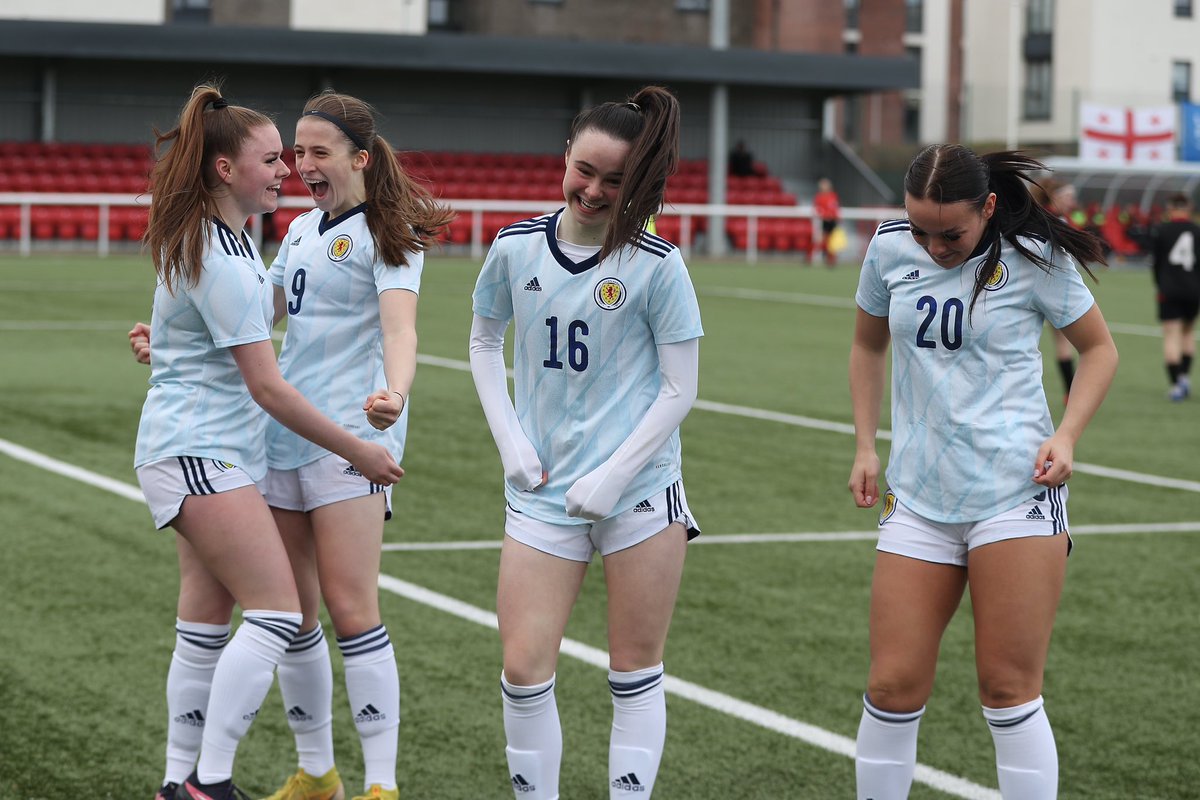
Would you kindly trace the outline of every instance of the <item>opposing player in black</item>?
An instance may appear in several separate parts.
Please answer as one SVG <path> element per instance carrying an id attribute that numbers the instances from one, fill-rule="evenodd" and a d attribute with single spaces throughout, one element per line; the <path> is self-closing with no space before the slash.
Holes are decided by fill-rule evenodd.
<path id="1" fill-rule="evenodd" d="M 1165 365 L 1171 386 L 1168 396 L 1172 401 L 1182 401 L 1190 395 L 1190 370 L 1195 350 L 1194 323 L 1200 309 L 1200 273 L 1196 271 L 1197 247 L 1200 242 L 1200 227 L 1192 219 L 1193 208 L 1189 196 L 1178 194 L 1169 200 L 1168 219 L 1155 230 L 1152 237 L 1152 271 L 1157 292 L 1158 314 L 1163 330 L 1163 349 Z"/>

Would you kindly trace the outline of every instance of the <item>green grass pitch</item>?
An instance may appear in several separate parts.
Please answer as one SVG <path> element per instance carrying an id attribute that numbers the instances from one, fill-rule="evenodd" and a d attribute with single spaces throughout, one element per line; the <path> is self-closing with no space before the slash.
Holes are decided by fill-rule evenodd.
<path id="1" fill-rule="evenodd" d="M 171 650 L 177 576 L 171 535 L 155 533 L 144 505 L 80 479 L 93 474 L 136 487 L 130 461 L 148 370 L 132 361 L 123 335 L 133 321 L 148 319 L 154 274 L 144 257 L 0 257 L 0 755 L 0 799 L 150 798 L 161 776 L 165 725 L 164 681 Z M 1124 471 L 1114 478 L 1080 470 L 1072 480 L 1071 523 L 1077 537 L 1047 671 L 1046 705 L 1058 739 L 1063 800 L 1149 800 L 1200 796 L 1200 731 L 1195 722 L 1200 594 L 1200 400 L 1169 404 L 1147 273 L 1120 269 L 1104 272 L 1095 291 L 1122 354 L 1116 384 L 1075 454 L 1080 463 Z M 669 676 L 688 683 L 668 697 L 669 731 L 656 796 L 686 800 L 821 800 L 853 797 L 853 761 L 810 741 L 853 741 L 867 665 L 867 609 L 873 543 L 863 538 L 693 544 L 665 660 Z M 682 426 L 689 500 L 708 538 L 731 534 L 871 532 L 876 513 L 855 509 L 845 487 L 854 444 L 847 434 L 798 422 L 851 423 L 846 374 L 857 270 L 782 263 L 711 263 L 696 259 L 691 266 L 707 332 L 701 346 L 700 404 Z M 397 649 L 402 685 L 400 793 L 410 800 L 509 798 L 499 697 L 500 648 L 491 627 L 498 551 L 493 548 L 417 549 L 385 552 L 383 614 Z M 389 545 L 498 541 L 502 534 L 501 469 L 465 366 L 471 290 L 478 262 L 433 256 L 426 265 L 419 320 L 422 360 L 413 394 L 406 470 L 385 535 Z M 942 778 L 913 786 L 912 798 L 997 797 L 991 744 L 976 698 L 969 609 L 963 608 L 946 634 L 935 691 L 921 729 L 919 760 Z M 567 634 L 585 659 L 563 654 L 557 683 L 565 744 L 561 796 L 575 800 L 604 799 L 610 702 L 604 673 L 585 657 L 606 647 L 602 566 L 593 565 Z M 275 689 L 240 750 L 235 777 L 252 795 L 266 795 L 293 769 L 294 751 Z M 361 762 L 339 671 L 334 708 L 338 762 L 350 791 L 361 785 Z M 1051 358 L 1044 376 L 1053 414 L 1061 415 L 1061 386 Z M 693 699 L 693 688 L 745 704 L 735 707 Z M 448 613 L 438 597 L 468 605 L 479 619 Z M 69 476 L 44 469 L 42 457 L 83 471 Z M 745 408 L 789 416 L 759 419 Z"/>

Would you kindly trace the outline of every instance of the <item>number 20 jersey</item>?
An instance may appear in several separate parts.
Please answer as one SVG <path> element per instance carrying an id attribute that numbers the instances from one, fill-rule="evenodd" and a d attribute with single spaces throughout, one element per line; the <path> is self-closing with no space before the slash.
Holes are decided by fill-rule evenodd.
<path id="1" fill-rule="evenodd" d="M 892 444 L 886 475 L 888 485 L 903 502 L 928 519 L 950 523 L 982 520 L 1012 508 L 1040 489 L 1031 479 L 1038 447 L 1054 432 L 1042 384 L 1042 356 L 1039 345 L 1044 320 L 1059 329 L 1081 318 L 1095 303 L 1070 256 L 1036 239 L 1022 239 L 1022 244 L 1053 259 L 1055 267 L 1048 272 L 1024 257 L 1006 241 L 1002 242 L 1000 261 L 970 312 L 975 278 L 985 259 L 978 251 L 961 266 L 943 270 L 912 238 L 907 219 L 882 222 L 870 244 L 861 271 L 855 302 L 868 315 L 888 318 L 892 344 Z"/>
<path id="2" fill-rule="evenodd" d="M 559 249 L 556 234 L 560 212 L 513 224 L 501 231 L 485 259 L 473 296 L 474 314 L 491 319 L 514 321 L 514 403 L 520 424 L 548 473 L 548 483 L 533 492 L 521 492 L 506 484 L 506 498 L 515 510 L 554 524 L 581 524 L 587 521 L 565 515 L 565 494 L 575 481 L 606 461 L 638 425 L 660 391 L 657 345 L 687 341 L 703 335 L 697 299 L 687 269 L 676 246 L 657 236 L 644 232 L 636 248 L 625 247 L 600 263 L 597 255 L 575 264 Z M 677 429 L 628 486 L 611 514 L 617 515 L 681 478 L 680 439 Z"/>

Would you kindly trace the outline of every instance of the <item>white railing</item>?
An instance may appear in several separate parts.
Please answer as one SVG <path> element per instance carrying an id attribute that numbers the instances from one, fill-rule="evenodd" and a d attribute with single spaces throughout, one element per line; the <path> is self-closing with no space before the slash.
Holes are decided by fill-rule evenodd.
<path id="1" fill-rule="evenodd" d="M 679 216 L 681 225 L 678 244 L 685 257 L 690 257 L 695 240 L 696 219 L 746 218 L 747 222 L 747 242 L 744 254 L 748 263 L 755 263 L 759 257 L 759 226 L 762 219 L 809 219 L 813 225 L 813 241 L 819 251 L 821 242 L 821 225 L 812 206 L 676 204 L 665 207 L 662 216 Z M 93 206 L 97 208 L 99 232 L 97 239 L 97 254 L 104 258 L 110 251 L 110 214 L 113 207 L 149 207 L 149 195 L 50 193 L 0 193 L 0 206 L 17 206 L 20 210 L 18 251 L 23 257 L 32 253 L 32 207 L 37 206 Z M 563 201 L 447 199 L 446 203 L 459 213 L 471 216 L 471 235 L 468 246 L 471 258 L 482 259 L 486 246 L 483 234 L 483 214 L 489 212 L 507 212 L 531 214 L 546 213 L 561 208 Z M 903 209 L 888 207 L 842 208 L 841 217 L 844 222 L 877 223 L 885 219 L 903 216 Z M 845 225 L 849 240 L 847 261 L 860 256 L 874 227 Z M 303 197 L 282 197 L 279 202 L 282 208 L 312 208 L 311 199 Z M 262 243 L 262 219 L 257 215 L 251 218 L 251 235 L 261 250 Z"/>

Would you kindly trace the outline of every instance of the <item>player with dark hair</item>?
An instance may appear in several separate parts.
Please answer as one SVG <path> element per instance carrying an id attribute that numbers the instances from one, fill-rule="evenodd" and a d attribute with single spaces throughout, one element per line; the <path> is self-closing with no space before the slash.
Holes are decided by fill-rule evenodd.
<path id="1" fill-rule="evenodd" d="M 1072 228 L 1032 199 L 1027 185 L 1041 164 L 1015 151 L 979 156 L 961 145 L 931 145 L 913 159 L 904 181 L 907 218 L 881 223 L 867 251 L 856 297 L 858 312 L 850 360 L 850 384 L 858 445 L 848 486 L 859 508 L 877 503 L 880 465 L 875 446 L 889 345 L 892 352 L 892 441 L 872 589 L 870 620 L 870 667 L 856 747 L 858 800 L 901 800 L 907 797 L 915 769 L 918 726 L 932 689 L 941 637 L 969 585 L 974 616 L 979 695 L 994 744 L 1000 791 L 1004 800 L 1049 800 L 1057 795 L 1058 760 L 1042 697 L 1043 672 L 1069 550 L 1066 480 L 1071 476 L 1075 444 L 1104 398 L 1116 370 L 1117 352 L 1103 318 L 1076 267 L 1103 260 L 1100 243 L 1090 234 Z M 1044 319 L 1062 331 L 1080 355 L 1070 401 L 1057 432 L 1053 428 L 1043 389 L 1039 341 Z"/>
<path id="2" fill-rule="evenodd" d="M 1190 198 L 1182 193 L 1171 197 L 1168 207 L 1168 219 L 1156 228 L 1152 235 L 1152 275 L 1157 293 L 1158 317 L 1162 325 L 1164 360 L 1170 386 L 1168 397 L 1173 401 L 1182 401 L 1190 395 L 1190 371 L 1195 351 L 1194 325 L 1200 306 L 1200 274 L 1197 270 L 1197 246 L 1200 242 L 1200 228 L 1192 218 L 1193 208 Z"/>
<path id="3" fill-rule="evenodd" d="M 694 290 L 678 248 L 644 228 L 662 204 L 665 185 L 678 163 L 679 106 L 666 89 L 647 86 L 624 102 L 607 102 L 578 114 L 571 127 L 565 157 L 564 210 L 505 227 L 491 248 L 474 289 L 471 366 L 480 399 L 504 466 L 507 506 L 497 602 L 503 657 L 501 684 L 508 765 L 516 798 L 557 799 L 562 739 L 554 693 L 556 663 L 564 629 L 593 553 L 601 553 L 608 592 L 609 682 L 613 706 L 608 785 L 611 798 L 650 798 L 662 755 L 666 725 L 663 650 L 681 579 L 687 540 L 699 533 L 682 489 L 679 429 L 696 396 L 701 320 Z M 515 405 L 508 395 L 502 339 L 511 321 L 514 328 Z"/>

